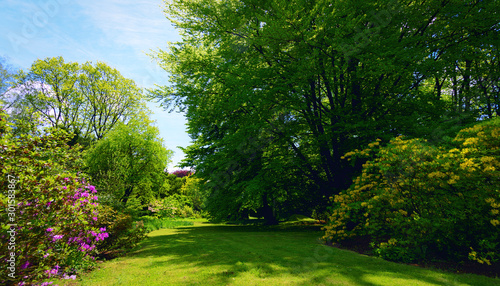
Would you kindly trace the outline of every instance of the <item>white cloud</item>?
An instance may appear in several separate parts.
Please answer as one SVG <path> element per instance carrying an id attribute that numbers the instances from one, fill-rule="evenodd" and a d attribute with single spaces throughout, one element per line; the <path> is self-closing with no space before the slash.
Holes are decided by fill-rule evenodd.
<path id="1" fill-rule="evenodd" d="M 129 46 L 137 52 L 146 52 L 151 49 L 155 49 L 161 46 L 166 46 L 166 42 L 175 40 L 180 38 L 170 23 L 165 17 L 162 11 L 162 0 L 156 0 L 139 1 L 129 0 L 124 0 L 94 1 L 90 2 L 82 0 L 78 3 L 83 9 L 83 13 L 87 15 L 95 26 L 103 31 L 107 38 L 113 41 L 117 44 Z"/>

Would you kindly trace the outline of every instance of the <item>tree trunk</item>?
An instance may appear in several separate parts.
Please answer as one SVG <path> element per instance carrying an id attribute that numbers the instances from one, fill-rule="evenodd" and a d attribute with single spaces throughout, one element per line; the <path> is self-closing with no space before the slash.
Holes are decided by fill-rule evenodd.
<path id="1" fill-rule="evenodd" d="M 121 200 L 126 206 L 126 204 L 129 198 L 132 193 L 133 189 L 133 186 L 131 186 L 127 188 L 126 187 L 125 192 Z"/>
<path id="2" fill-rule="evenodd" d="M 278 222 L 275 216 L 273 209 L 274 206 L 270 206 L 268 200 L 268 195 L 269 194 L 265 193 L 263 195 L 263 215 L 267 225 L 273 225 L 278 224 Z"/>

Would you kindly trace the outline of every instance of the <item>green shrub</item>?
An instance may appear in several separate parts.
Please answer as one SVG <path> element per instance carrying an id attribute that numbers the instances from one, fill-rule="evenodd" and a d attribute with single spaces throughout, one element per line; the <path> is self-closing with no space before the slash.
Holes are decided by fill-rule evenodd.
<path id="1" fill-rule="evenodd" d="M 371 143 L 367 149 L 346 154 L 348 160 L 376 153 L 376 158 L 364 164 L 362 173 L 349 189 L 334 198 L 334 206 L 324 238 L 333 242 L 341 242 L 347 239 L 363 236 L 369 237 L 377 254 L 387 259 L 408 262 L 424 259 L 439 259 L 461 261 L 469 259 L 489 265 L 500 259 L 499 211 L 500 205 L 500 120 L 489 121 L 463 130 L 454 139 L 455 148 L 447 149 L 434 147 L 419 139 L 408 140 L 401 137 L 392 140 L 388 146 L 380 148 L 378 142 Z"/>
<path id="2" fill-rule="evenodd" d="M 99 227 L 106 229 L 109 236 L 106 240 L 100 241 L 97 245 L 97 249 L 102 256 L 112 256 L 135 247 L 139 242 L 146 238 L 147 230 L 142 222 L 135 222 L 130 214 L 121 213 L 108 206 L 101 206 L 99 211 L 100 215 L 98 222 Z"/>
<path id="3" fill-rule="evenodd" d="M 197 217 L 201 217 L 201 215 L 193 209 L 192 201 L 190 197 L 183 195 L 178 194 L 174 194 L 165 198 L 161 201 L 157 200 L 149 204 L 149 209 L 153 214 L 159 218 L 182 218 Z"/>

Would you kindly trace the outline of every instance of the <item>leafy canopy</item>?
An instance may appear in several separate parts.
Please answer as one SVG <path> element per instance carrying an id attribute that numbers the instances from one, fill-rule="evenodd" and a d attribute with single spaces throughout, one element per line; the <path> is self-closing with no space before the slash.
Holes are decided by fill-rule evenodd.
<path id="1" fill-rule="evenodd" d="M 173 152 L 165 147 L 162 140 L 159 136 L 159 131 L 145 113 L 139 113 L 127 123 L 119 123 L 103 138 L 85 152 L 87 173 L 95 180 L 96 184 L 105 194 L 109 203 L 120 202 L 126 205 L 128 200 L 132 197 L 138 198 L 143 205 L 147 203 L 157 196 L 164 178 L 164 172 Z"/>
<path id="2" fill-rule="evenodd" d="M 101 62 L 93 64 L 89 62 L 82 64 L 67 62 L 61 57 L 55 57 L 35 61 L 27 72 L 22 71 L 16 76 L 17 82 L 5 97 L 9 107 L 9 112 L 15 119 L 29 121 L 33 121 L 33 113 L 39 114 L 44 124 L 65 129 L 81 138 L 81 143 L 101 138 L 118 122 L 125 122 L 144 107 L 142 91 L 132 80 L 123 77 L 120 72 Z"/>

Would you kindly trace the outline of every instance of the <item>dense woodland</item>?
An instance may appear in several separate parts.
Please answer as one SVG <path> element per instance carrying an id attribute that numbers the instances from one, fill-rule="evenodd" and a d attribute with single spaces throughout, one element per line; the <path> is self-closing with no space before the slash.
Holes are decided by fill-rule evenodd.
<path id="1" fill-rule="evenodd" d="M 15 204 L 20 211 L 15 219 L 30 221 L 31 227 L 17 227 L 16 239 L 27 247 L 18 251 L 16 266 L 28 280 L 36 281 L 55 275 L 72 275 L 95 266 L 95 258 L 110 257 L 134 246 L 164 219 L 201 216 L 217 222 L 247 221 L 250 217 L 263 218 L 266 224 L 276 224 L 300 214 L 326 222 L 323 239 L 326 244 L 369 242 L 374 254 L 389 260 L 411 263 L 422 261 L 456 261 L 498 267 L 500 256 L 500 66 L 499 1 L 362 1 L 282 0 L 258 1 L 166 0 L 164 13 L 179 31 L 183 39 L 151 54 L 170 76 L 170 83 L 146 91 L 105 63 L 72 63 L 58 57 L 35 61 L 28 71 L 14 71 L 5 60 L 0 61 L 1 122 L 2 190 L 13 190 L 0 195 L 0 204 L 6 209 Z M 167 111 L 185 111 L 193 144 L 184 149 L 186 157 L 181 166 L 193 170 L 168 173 L 166 166 L 173 154 L 163 143 L 144 103 L 148 100 L 160 101 Z M 2 228 L 7 231 L 10 227 L 8 213 L 2 213 Z M 2 234 L 2 247 L 7 248 L 8 232 Z M 3 250 L 0 259 L 10 258 Z"/>
<path id="2" fill-rule="evenodd" d="M 498 261 L 499 190 L 498 117 L 500 109 L 500 83 L 498 1 L 276 1 L 173 1 L 166 4 L 166 14 L 179 30 L 184 40 L 156 52 L 155 57 L 171 75 L 170 85 L 151 91 L 150 96 L 161 101 L 169 108 L 185 110 L 194 144 L 185 149 L 187 157 L 183 165 L 194 167 L 207 192 L 206 209 L 214 219 L 227 220 L 246 218 L 250 215 L 263 216 L 268 223 L 275 223 L 297 213 L 329 220 L 324 239 L 332 244 L 363 236 L 383 258 L 410 262 L 422 259 L 473 260 L 486 264 Z"/>
<path id="3" fill-rule="evenodd" d="M 246 211 L 259 209 L 268 220 L 282 219 L 294 212 L 324 211 L 330 197 L 349 187 L 360 168 L 342 159 L 343 154 L 363 147 L 378 138 L 385 142 L 399 135 L 424 138 L 438 145 L 453 137 L 462 128 L 476 121 L 496 117 L 500 111 L 498 45 L 498 3 L 494 1 L 370 1 L 357 2 L 305 1 L 174 1 L 166 7 L 167 16 L 182 32 L 183 40 L 157 52 L 156 57 L 171 75 L 171 85 L 151 93 L 169 106 L 185 110 L 189 123 L 189 132 L 195 143 L 186 149 L 187 157 L 184 165 L 195 167 L 198 175 L 206 180 L 211 192 L 208 208 L 215 217 L 222 219 L 246 216 Z"/>

